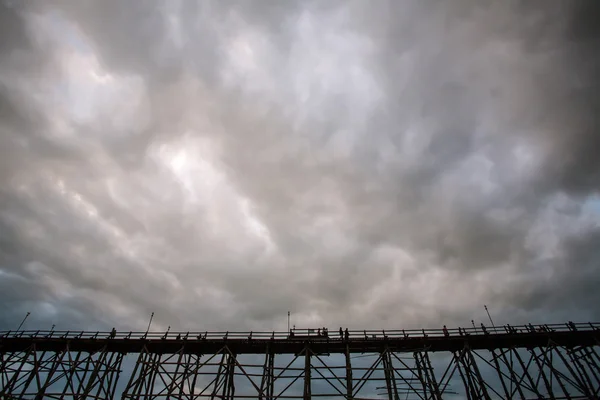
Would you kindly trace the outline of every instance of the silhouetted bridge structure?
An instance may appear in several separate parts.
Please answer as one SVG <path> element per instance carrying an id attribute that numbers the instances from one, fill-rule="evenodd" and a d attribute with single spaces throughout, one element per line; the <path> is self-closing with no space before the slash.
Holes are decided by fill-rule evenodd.
<path id="1" fill-rule="evenodd" d="M 104 332 L 16 331 L 0 332 L 0 398 L 5 399 L 298 399 L 323 398 L 350 399 L 444 399 L 449 398 L 482 399 L 508 398 L 523 399 L 598 399 L 600 394 L 600 323 L 567 324 L 418 330 L 371 330 L 325 333 L 319 330 L 296 330 L 292 332 Z"/>

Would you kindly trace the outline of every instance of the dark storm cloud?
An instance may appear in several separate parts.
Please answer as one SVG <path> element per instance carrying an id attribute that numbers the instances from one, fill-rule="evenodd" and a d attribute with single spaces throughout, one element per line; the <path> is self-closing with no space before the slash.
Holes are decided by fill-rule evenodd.
<path id="1" fill-rule="evenodd" d="M 509 301 L 515 306 L 525 309 L 533 309 L 548 308 L 561 319 L 565 319 L 576 310 L 583 314 L 589 315 L 596 319 L 598 318 L 598 311 L 596 305 L 598 301 L 598 291 L 593 289 L 599 284 L 598 272 L 599 260 L 598 245 L 600 241 L 600 232 L 597 230 L 590 234 L 575 236 L 565 241 L 563 245 L 565 249 L 565 256 L 554 260 L 547 261 L 545 268 L 551 268 L 552 273 L 534 282 L 521 282 L 515 286 L 513 298 Z"/>
<path id="2" fill-rule="evenodd" d="M 287 310 L 292 310 L 302 324 L 410 326 L 465 322 L 480 315 L 481 304 L 492 300 L 502 312 L 524 318 L 572 314 L 585 318 L 598 317 L 596 307 L 584 307 L 593 297 L 589 279 L 597 272 L 598 208 L 589 207 L 598 191 L 597 123 L 598 43 L 592 3 L 476 2 L 380 2 L 376 8 L 366 2 L 175 2 L 168 4 L 81 1 L 76 3 L 47 2 L 21 9 L 3 6 L 0 27 L 12 34 L 0 37 L 0 139 L 1 149 L 0 280 L 12 312 L 1 324 L 13 323 L 29 307 L 62 325 L 113 323 L 140 329 L 151 311 L 156 311 L 157 323 L 190 329 L 281 328 Z M 552 295 L 568 301 L 547 302 Z"/>
<path id="3" fill-rule="evenodd" d="M 6 56 L 11 54 L 14 49 L 26 49 L 30 48 L 29 36 L 24 24 L 22 17 L 17 7 L 4 4 L 1 9 L 0 18 L 2 33 L 0 41 L 0 54 L 3 54 L 3 60 Z"/>
<path id="4" fill-rule="evenodd" d="M 547 162 L 548 170 L 556 174 L 556 178 L 560 187 L 578 193 L 597 192 L 600 185 L 600 162 L 594 149 L 600 148 L 600 120 L 597 112 L 600 107 L 600 99 L 597 92 L 600 87 L 600 28 L 595 22 L 600 15 L 600 5 L 596 2 L 583 2 L 571 3 L 571 12 L 564 34 L 564 40 L 569 46 L 563 53 L 565 65 L 562 75 L 555 76 L 555 84 L 559 87 L 564 84 L 564 91 L 559 92 L 563 100 L 555 102 L 556 108 L 548 111 L 553 114 L 558 127 L 555 140 L 557 144 Z"/>

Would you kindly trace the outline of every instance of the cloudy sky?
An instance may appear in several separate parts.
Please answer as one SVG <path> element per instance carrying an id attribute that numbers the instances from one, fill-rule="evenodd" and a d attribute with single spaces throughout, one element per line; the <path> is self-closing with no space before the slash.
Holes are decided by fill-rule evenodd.
<path id="1" fill-rule="evenodd" d="M 595 1 L 477 1 L 463 0 L 297 1 L 34 1 L 0 0 L 0 329 L 15 329 L 27 311 L 33 313 L 25 326 L 31 329 L 145 329 L 151 312 L 155 312 L 154 329 L 201 330 L 284 330 L 289 309 L 293 323 L 301 327 L 400 328 L 464 325 L 486 320 L 485 303 L 498 323 L 585 321 L 600 319 L 600 136 L 599 132 L 600 5 Z"/>

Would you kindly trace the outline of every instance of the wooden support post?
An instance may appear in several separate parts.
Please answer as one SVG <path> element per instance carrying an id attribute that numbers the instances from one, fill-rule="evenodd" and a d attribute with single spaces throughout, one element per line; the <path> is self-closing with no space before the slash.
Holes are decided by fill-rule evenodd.
<path id="1" fill-rule="evenodd" d="M 307 346 L 305 349 L 305 356 L 304 379 L 304 385 L 303 400 L 310 400 L 312 395 L 311 392 L 311 356 L 309 347 Z"/>
<path id="2" fill-rule="evenodd" d="M 433 393 L 436 399 L 437 400 L 442 400 L 442 398 L 437 380 L 435 377 L 435 372 L 432 366 L 427 349 L 421 354 L 422 358 L 425 369 L 425 373 L 427 378 L 430 383 L 431 388 L 430 389 Z"/>
<path id="3" fill-rule="evenodd" d="M 346 360 L 346 392 L 347 390 L 346 398 L 349 400 L 353 399 L 353 386 L 352 367 L 350 353 L 348 344 L 346 344 L 345 358 Z"/>

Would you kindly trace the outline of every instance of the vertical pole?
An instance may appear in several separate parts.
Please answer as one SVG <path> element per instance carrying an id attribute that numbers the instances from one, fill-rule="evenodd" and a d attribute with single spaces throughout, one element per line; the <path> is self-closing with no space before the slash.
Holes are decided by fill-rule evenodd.
<path id="1" fill-rule="evenodd" d="M 595 362 L 593 355 L 588 347 L 582 347 L 581 349 L 582 353 L 585 353 L 584 358 L 583 358 L 588 367 L 588 368 L 594 376 L 597 382 L 600 382 L 600 376 L 596 373 L 600 371 L 600 369 L 598 369 L 598 366 Z"/>
<path id="2" fill-rule="evenodd" d="M 17 329 L 17 332 L 20 331 L 21 328 L 31 313 L 29 312 L 27 312 L 26 315 L 20 324 Z"/>
<path id="3" fill-rule="evenodd" d="M 345 353 L 346 361 L 346 392 L 347 390 L 346 398 L 349 400 L 353 398 L 353 387 L 352 368 L 350 355 L 349 346 L 350 345 L 346 344 L 346 349 Z"/>
<path id="4" fill-rule="evenodd" d="M 483 397 L 487 400 L 491 400 L 489 393 L 488 393 L 486 385 L 484 380 L 480 372 L 475 359 L 470 348 L 467 351 L 469 355 L 469 364 L 471 365 L 477 379 L 479 387 L 483 394 Z"/>
<path id="5" fill-rule="evenodd" d="M 9 356 L 5 358 L 6 354 L 0 352 L 0 387 L 5 388 L 6 385 L 9 379 L 8 376 L 8 371 L 7 371 L 10 358 L 10 356 Z M 3 392 L 3 388 L 0 392 Z"/>
<path id="6" fill-rule="evenodd" d="M 563 355 L 558 348 L 556 353 L 557 353 L 561 359 L 561 360 L 571 375 L 577 382 L 579 386 L 579 388 L 584 394 L 590 398 L 592 398 L 592 396 L 584 382 L 582 382 L 580 378 L 576 372 L 575 372 L 570 364 Z"/>
<path id="7" fill-rule="evenodd" d="M 274 353 L 270 353 L 269 356 L 269 366 L 268 364 L 269 372 L 269 381 L 267 387 L 267 398 L 268 400 L 272 400 L 274 395 L 274 379 L 275 381 L 274 374 L 274 357 L 275 357 Z"/>
<path id="8" fill-rule="evenodd" d="M 145 364 L 144 373 L 144 377 L 138 390 L 136 398 L 137 399 L 149 397 L 153 387 L 154 386 L 155 370 L 157 364 L 160 360 L 161 355 L 156 353 L 148 353 Z"/>
<path id="9" fill-rule="evenodd" d="M 394 400 L 399 400 L 398 388 L 397 386 L 395 369 L 393 364 L 393 360 L 390 353 L 388 348 L 386 351 L 386 356 L 388 359 L 388 366 L 390 374 L 390 377 L 394 394 Z"/>
<path id="10" fill-rule="evenodd" d="M 116 352 L 107 353 L 108 355 L 99 367 L 100 373 L 97 382 L 97 387 L 94 391 L 94 388 L 89 392 L 90 394 L 95 392 L 97 394 L 89 397 L 101 398 L 103 397 L 107 398 L 111 398 L 110 394 L 112 383 L 112 379 L 113 365 L 118 361 L 120 354 Z M 101 393 L 104 392 L 104 395 Z"/>
<path id="11" fill-rule="evenodd" d="M 513 383 L 514 383 L 519 394 L 522 400 L 526 400 L 522 389 L 521 380 L 518 379 L 514 369 L 512 349 L 510 349 L 510 363 L 504 351 L 500 351 L 503 358 L 505 364 L 508 368 L 511 376 L 511 398 L 514 391 L 512 389 Z"/>
<path id="12" fill-rule="evenodd" d="M 90 393 L 96 392 L 96 398 L 108 397 L 111 389 L 112 381 L 112 366 L 118 358 L 119 353 L 112 352 L 107 356 L 105 361 L 101 367 L 101 374 L 98 379 L 98 388 Z"/>
<path id="13" fill-rule="evenodd" d="M 504 392 L 507 399 L 509 399 L 512 397 L 508 390 L 508 389 L 504 380 L 501 367 L 497 359 L 497 356 L 494 350 L 490 350 L 496 371 L 498 375 L 500 381 Z"/>
<path id="14" fill-rule="evenodd" d="M 47 351 L 43 351 L 39 358 L 37 357 L 37 353 L 34 348 L 33 354 L 35 366 L 35 377 L 31 377 L 30 378 L 27 383 L 23 388 L 21 395 L 23 398 L 33 378 L 35 378 L 36 392 L 42 387 L 42 382 L 40 374 L 43 370 L 46 364 L 50 362 L 51 357 L 47 357 Z"/>
<path id="15" fill-rule="evenodd" d="M 183 370 L 180 375 L 180 379 L 178 395 L 179 396 L 175 398 L 181 399 L 186 395 L 185 390 L 185 383 L 189 380 L 192 360 L 192 354 L 186 354 L 183 358 L 182 362 L 182 366 Z"/>
<path id="16" fill-rule="evenodd" d="M 600 360 L 600 356 L 598 355 L 593 347 L 586 347 L 587 350 L 589 354 L 592 364 L 597 371 L 600 371 L 600 369 L 598 363 Z"/>
<path id="17" fill-rule="evenodd" d="M 26 364 L 27 359 L 28 359 L 31 352 L 33 351 L 35 359 L 35 347 L 32 346 L 24 352 L 19 362 L 19 366 L 16 372 L 13 373 L 11 378 L 8 381 L 7 385 L 0 390 L 0 395 L 12 394 L 15 388 L 15 384 L 19 379 L 23 368 Z M 25 390 L 30 382 L 33 375 L 38 376 L 39 372 L 39 366 L 37 362 L 34 362 L 34 366 L 33 370 L 28 372 L 31 374 L 24 389 Z M 10 373 L 8 371 L 8 376 Z"/>
<path id="18" fill-rule="evenodd" d="M 267 347 L 265 355 L 265 361 L 263 367 L 263 373 L 261 381 L 260 390 L 259 394 L 258 395 L 259 400 L 265 400 L 267 397 L 266 392 L 265 394 L 267 388 L 269 377 L 270 379 L 269 372 L 269 363 L 270 351 L 270 347 L 267 343 Z"/>
<path id="19" fill-rule="evenodd" d="M 149 369 L 148 370 L 149 374 L 149 378 L 146 382 L 146 392 L 143 394 L 144 398 L 151 397 L 150 396 L 154 389 L 157 376 L 159 375 L 159 369 L 161 365 L 162 361 L 162 354 L 157 353 L 151 360 Z"/>
<path id="20" fill-rule="evenodd" d="M 114 399 L 117 385 L 120 376 L 122 361 L 124 357 L 124 353 L 118 353 L 116 361 L 110 366 L 111 372 L 109 384 L 108 388 L 109 392 L 107 394 L 107 398 Z"/>
<path id="21" fill-rule="evenodd" d="M 220 397 L 218 394 L 219 389 L 221 384 L 220 379 L 221 381 L 222 372 L 226 359 L 227 354 L 224 352 L 222 356 L 221 363 L 220 361 L 215 381 L 214 382 L 214 386 L 213 391 L 211 395 L 211 400 L 213 400 Z"/>
<path id="22" fill-rule="evenodd" d="M 486 311 L 487 314 L 495 333 L 497 333 L 497 331 L 494 323 L 488 310 L 487 305 L 484 305 L 484 307 Z"/>
<path id="23" fill-rule="evenodd" d="M 569 354 L 569 356 L 573 362 L 577 371 L 578 371 L 582 379 L 582 383 L 586 384 L 587 383 L 588 392 L 591 394 L 594 390 L 594 386 L 591 381 L 585 369 L 581 364 L 578 359 L 577 355 L 571 351 L 567 353 Z"/>
<path id="24" fill-rule="evenodd" d="M 94 353 L 88 353 L 85 360 L 82 361 L 81 364 L 86 364 L 82 367 L 83 369 L 83 375 L 77 375 L 78 381 L 76 392 L 80 393 L 83 391 L 87 375 L 89 373 L 90 369 L 91 360 L 93 356 Z"/>
<path id="25" fill-rule="evenodd" d="M 222 396 L 221 399 L 230 400 L 234 399 L 235 390 L 234 381 L 234 376 L 236 361 L 236 356 L 230 353 L 227 357 L 227 363 L 225 367 Z"/>
<path id="26" fill-rule="evenodd" d="M 229 381 L 229 385 L 230 399 L 235 399 L 235 370 L 237 362 L 236 355 L 232 354 L 230 356 L 230 362 Z"/>
<path id="27" fill-rule="evenodd" d="M 46 389 L 51 385 L 53 375 L 55 374 L 65 354 L 65 349 L 56 351 L 55 358 L 51 365 L 46 378 L 45 382 L 42 386 L 38 391 L 35 398 L 36 400 L 40 400 L 44 398 Z"/>
<path id="28" fill-rule="evenodd" d="M 96 359 L 94 370 L 93 370 L 87 385 L 82 394 L 82 398 L 86 398 L 90 393 L 98 381 L 101 385 L 101 379 L 98 379 L 99 376 L 105 363 L 107 358 L 110 353 L 104 348 L 103 348 L 97 360 Z"/>
<path id="29" fill-rule="evenodd" d="M 123 392 L 122 398 L 124 399 L 128 398 L 132 398 L 135 393 L 135 388 L 136 387 L 139 386 L 139 382 L 143 378 L 144 369 L 143 365 L 145 353 L 145 346 L 140 352 L 137 360 L 128 382 Z M 135 381 L 136 383 L 135 387 L 131 386 Z M 139 377 L 138 376 L 138 370 L 140 370 Z M 137 377 L 137 381 L 133 380 Z"/>
<path id="30" fill-rule="evenodd" d="M 459 355 L 455 351 L 454 355 L 454 359 L 462 381 L 463 381 L 463 387 L 464 385 L 466 395 L 468 400 L 475 400 L 477 399 L 472 399 L 471 390 L 469 383 L 466 380 L 460 365 L 461 363 Z"/>
<path id="31" fill-rule="evenodd" d="M 460 360 L 461 361 L 464 368 L 464 372 L 466 380 L 467 380 L 469 389 L 470 389 L 472 398 L 475 399 L 479 399 L 480 397 L 478 392 L 475 386 L 472 376 L 473 374 L 471 370 L 470 365 L 468 365 L 465 359 L 465 353 L 469 351 L 467 347 L 465 347 L 462 352 Z"/>
<path id="32" fill-rule="evenodd" d="M 119 378 L 121 363 L 122 363 L 123 353 L 119 352 L 114 352 L 114 357 L 111 357 L 109 362 L 105 366 L 106 370 L 105 373 L 103 386 L 106 394 L 106 398 L 114 398 L 114 392 L 116 389 L 116 385 Z"/>
<path id="33" fill-rule="evenodd" d="M 542 352 L 542 356 L 544 357 L 544 363 L 549 366 L 551 370 L 551 374 L 555 376 L 558 383 L 566 399 L 568 400 L 572 399 L 564 384 L 560 373 L 555 373 L 557 372 L 553 365 L 553 361 L 552 352 L 556 350 L 555 346 L 549 344 L 550 357 L 548 357 L 547 352 Z"/>
<path id="34" fill-rule="evenodd" d="M 428 398 L 427 389 L 427 383 L 423 376 L 422 366 L 421 361 L 419 358 L 419 354 L 420 353 L 416 352 L 412 355 L 414 355 L 416 368 L 418 373 L 418 378 L 422 385 L 423 391 L 423 396 L 426 400 Z"/>
<path id="35" fill-rule="evenodd" d="M 275 393 L 275 355 L 276 354 L 272 353 L 269 357 L 269 384 L 267 387 L 268 391 L 267 389 L 268 400 L 270 400 L 274 399 Z"/>
<path id="36" fill-rule="evenodd" d="M 65 381 L 62 394 L 61 395 L 61 399 L 68 395 L 75 396 L 76 394 L 75 390 L 73 386 L 73 378 L 76 372 L 77 367 L 79 362 L 79 359 L 81 355 L 81 351 L 78 351 L 74 360 L 73 360 L 71 351 L 69 351 L 68 354 L 69 371 L 67 373 L 65 370 Z M 70 389 L 70 392 L 67 391 Z"/>
<path id="37" fill-rule="evenodd" d="M 170 399 L 177 389 L 178 385 L 182 389 L 185 377 L 187 364 L 184 359 L 184 350 L 185 344 L 183 344 L 179 350 L 179 355 L 176 362 L 172 377 L 167 376 L 167 380 L 170 380 L 170 384 L 167 393 L 167 399 Z M 179 371 L 183 368 L 183 371 Z M 182 382 L 178 382 L 179 379 Z"/>
<path id="38" fill-rule="evenodd" d="M 542 394 L 541 393 L 538 388 L 537 384 L 533 381 L 533 379 L 529 373 L 529 372 L 528 368 L 530 363 L 527 364 L 529 365 L 525 365 L 517 350 L 513 349 L 513 351 L 520 365 L 523 370 L 524 376 L 527 377 L 532 389 L 538 397 L 543 398 Z"/>
<path id="39" fill-rule="evenodd" d="M 305 357 L 304 380 L 304 389 L 303 400 L 311 400 L 311 357 L 310 350 L 307 345 L 305 349 Z"/>
<path id="40" fill-rule="evenodd" d="M 439 388 L 439 386 L 435 377 L 435 372 L 432 365 L 426 349 L 422 354 L 423 360 L 425 366 L 425 370 L 426 376 L 431 386 L 432 386 L 430 390 L 434 393 L 436 400 L 442 400 L 441 394 Z"/>
<path id="41" fill-rule="evenodd" d="M 181 375 L 185 376 L 185 370 L 180 374 L 179 374 L 179 370 L 182 364 L 182 360 L 184 353 L 184 349 L 185 345 L 183 345 L 179 351 L 179 355 L 176 364 L 174 372 L 169 386 L 167 390 L 167 400 L 171 399 L 171 394 L 172 396 L 177 388 L 178 382 L 177 384 L 178 374 Z M 183 387 L 183 376 L 181 379 L 181 384 Z"/>
<path id="42" fill-rule="evenodd" d="M 392 384 L 393 378 L 393 373 L 391 367 L 391 362 L 387 347 L 381 354 L 382 359 L 383 363 L 385 377 L 386 383 L 386 387 L 389 400 L 398 400 L 397 396 L 394 396 L 394 389 Z"/>
<path id="43" fill-rule="evenodd" d="M 144 337 L 148 334 L 151 326 L 152 321 L 154 316 L 154 312 L 152 312 L 151 315 L 147 329 L 146 334 L 145 336 L 144 334 Z"/>
<path id="44" fill-rule="evenodd" d="M 552 387 L 545 373 L 543 364 L 540 363 L 537 355 L 534 348 L 530 350 L 532 354 L 544 382 L 549 397 L 553 400 L 555 399 L 555 397 L 553 393 Z M 544 349 L 541 349 L 542 353 L 543 353 Z"/>
<path id="45" fill-rule="evenodd" d="M 274 371 L 274 355 L 271 351 L 269 343 L 267 347 L 265 355 L 265 360 L 263 368 L 263 374 L 260 388 L 259 399 L 263 400 L 267 399 L 271 400 L 273 395 Z"/>
<path id="46" fill-rule="evenodd" d="M 202 355 L 198 353 L 195 357 L 196 362 L 195 369 L 190 387 L 190 391 L 189 395 L 190 399 L 194 399 L 195 393 L 195 389 L 197 378 L 199 374 L 199 370 L 201 367 L 201 362 L 200 364 L 201 357 Z M 194 356 L 190 355 L 190 359 Z"/>

